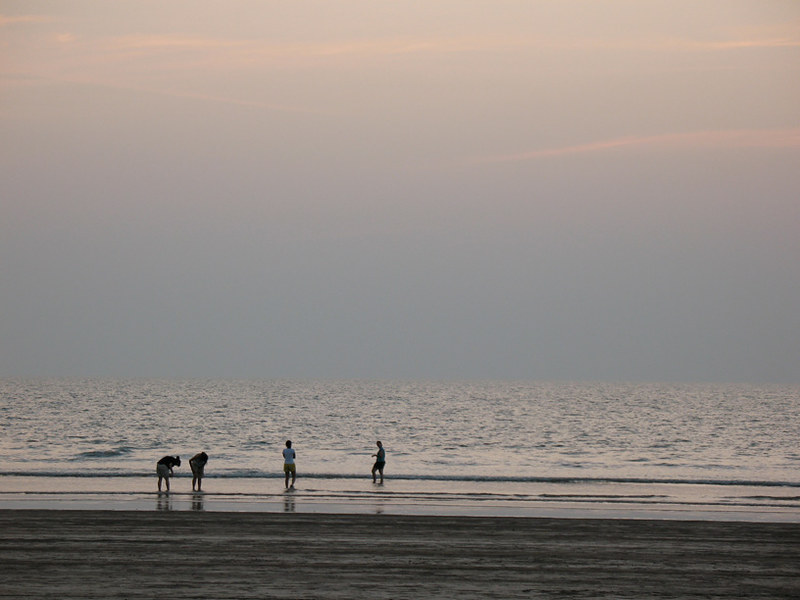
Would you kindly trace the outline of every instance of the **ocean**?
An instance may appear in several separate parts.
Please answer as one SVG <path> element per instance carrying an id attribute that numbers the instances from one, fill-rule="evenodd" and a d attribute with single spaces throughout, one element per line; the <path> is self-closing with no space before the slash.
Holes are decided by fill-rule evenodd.
<path id="1" fill-rule="evenodd" d="M 188 459 L 201 450 L 209 454 L 202 507 L 247 510 L 260 506 L 284 505 L 281 450 L 290 438 L 297 453 L 298 480 L 291 509 L 349 510 L 452 511 L 535 514 L 568 508 L 627 513 L 724 513 L 732 518 L 800 520 L 800 386 L 697 384 L 598 384 L 594 383 L 363 381 L 72 379 L 6 379 L 0 381 L 0 505 L 38 506 L 45 501 L 74 501 L 78 507 L 92 500 L 135 508 L 153 506 L 156 461 L 164 455 L 181 455 L 183 462 L 172 482 L 173 497 L 159 508 L 198 507 L 192 496 Z M 387 450 L 386 485 L 373 488 L 370 472 L 378 439 Z"/>

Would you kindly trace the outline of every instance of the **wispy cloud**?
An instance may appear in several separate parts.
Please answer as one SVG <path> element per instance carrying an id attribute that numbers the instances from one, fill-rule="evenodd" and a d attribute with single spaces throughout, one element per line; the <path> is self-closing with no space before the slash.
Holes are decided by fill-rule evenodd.
<path id="1" fill-rule="evenodd" d="M 663 40 L 659 45 L 665 49 L 670 49 L 682 51 L 721 51 L 736 50 L 782 48 L 800 47 L 800 36 L 793 37 L 785 36 L 784 37 L 750 38 L 717 41 L 709 40 L 696 40 L 673 38 Z M 659 43 L 655 41 L 653 48 L 657 48 Z"/>
<path id="2" fill-rule="evenodd" d="M 126 35 L 98 38 L 71 32 L 50 33 L 39 47 L 51 52 L 48 63 L 30 66 L 54 72 L 87 72 L 102 68 L 129 70 L 145 67 L 149 72 L 182 69 L 239 69 L 243 70 L 316 64 L 323 62 L 352 61 L 379 62 L 393 57 L 426 58 L 437 55 L 481 53 L 519 53 L 539 51 L 593 53 L 599 51 L 632 53 L 649 52 L 717 52 L 746 49 L 800 47 L 800 33 L 794 35 L 789 31 L 738 32 L 715 42 L 677 38 L 662 38 L 651 36 L 618 38 L 602 37 L 483 35 L 402 36 L 311 41 L 287 41 L 182 35 Z M 18 22 L 36 22 L 52 20 L 48 17 L 30 16 L 8 17 L 0 16 L 0 25 Z M 62 52 L 68 44 L 72 47 L 69 53 Z M 53 41 L 57 42 L 57 47 L 49 46 Z"/>
<path id="3" fill-rule="evenodd" d="M 249 55 L 301 57 L 350 56 L 362 55 L 371 57 L 387 55 L 445 53 L 516 50 L 526 48 L 562 50 L 685 51 L 717 51 L 758 48 L 800 47 L 800 31 L 797 35 L 769 36 L 753 36 L 723 40 L 699 40 L 686 38 L 664 37 L 623 38 L 561 37 L 534 36 L 528 37 L 502 36 L 450 36 L 424 38 L 404 37 L 340 40 L 311 43 L 296 42 L 270 43 L 260 40 L 243 40 L 182 36 L 121 36 L 107 41 L 108 49 L 154 51 L 186 50 L 203 51 L 244 51 Z"/>
<path id="4" fill-rule="evenodd" d="M 240 51 L 250 57 L 258 56 L 307 57 L 326 57 L 348 55 L 372 56 L 440 52 L 462 52 L 487 49 L 494 47 L 513 47 L 530 44 L 530 40 L 515 40 L 487 37 L 471 37 L 413 38 L 405 37 L 365 39 L 333 40 L 325 42 L 269 42 L 262 40 L 235 40 L 220 38 L 181 36 L 135 36 L 119 36 L 107 41 L 106 45 L 109 50 L 137 50 L 157 52 L 175 50 L 214 51 Z"/>
<path id="5" fill-rule="evenodd" d="M 144 93 L 224 104 L 282 112 L 312 114 L 321 114 L 325 111 L 305 107 L 241 99 L 237 98 L 196 92 L 150 88 L 140 86 L 116 85 L 117 88 L 124 88 Z"/>
<path id="6" fill-rule="evenodd" d="M 708 46 L 712 49 L 717 49 L 721 50 L 734 49 L 763 48 L 799 47 L 800 47 L 800 40 L 786 37 L 787 38 L 776 38 L 756 40 L 744 40 L 724 42 L 709 43 Z"/>
<path id="7" fill-rule="evenodd" d="M 100 88 L 106 88 L 159 96 L 188 99 L 220 104 L 224 104 L 289 113 L 314 114 L 328 114 L 326 111 L 307 107 L 250 100 L 226 96 L 184 90 L 160 88 L 102 79 L 97 79 L 73 77 L 51 77 L 46 80 L 80 85 L 93 86 Z"/>
<path id="8" fill-rule="evenodd" d="M 53 19 L 47 16 L 33 15 L 23 15 L 9 16 L 0 14 L 0 27 L 22 23 L 38 23 L 51 22 Z"/>
<path id="9" fill-rule="evenodd" d="M 706 131 L 690 132 L 644 136 L 629 136 L 575 145 L 540 149 L 519 153 L 481 157 L 471 160 L 471 164 L 511 163 L 574 155 L 599 153 L 622 148 L 679 146 L 686 147 L 754 148 L 800 148 L 800 128 L 785 129 Z"/>
<path id="10" fill-rule="evenodd" d="M 198 49 L 216 49 L 236 47 L 248 47 L 252 42 L 219 38 L 172 35 L 127 35 L 113 38 L 106 43 L 110 46 L 122 49 L 170 49 L 175 48 Z"/>

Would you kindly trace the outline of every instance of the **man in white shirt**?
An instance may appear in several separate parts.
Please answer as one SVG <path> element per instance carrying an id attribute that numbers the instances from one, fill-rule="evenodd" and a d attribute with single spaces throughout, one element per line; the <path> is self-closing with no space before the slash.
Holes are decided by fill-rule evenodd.
<path id="1" fill-rule="evenodd" d="M 285 479 L 285 488 L 290 489 L 289 480 L 291 474 L 291 488 L 294 488 L 295 478 L 296 478 L 295 451 L 292 447 L 292 442 L 288 439 L 286 442 L 286 447 L 283 451 Z"/>

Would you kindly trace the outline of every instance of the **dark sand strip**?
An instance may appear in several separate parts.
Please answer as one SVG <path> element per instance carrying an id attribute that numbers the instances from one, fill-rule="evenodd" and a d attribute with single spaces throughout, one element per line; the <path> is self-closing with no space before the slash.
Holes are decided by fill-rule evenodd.
<path id="1" fill-rule="evenodd" d="M 657 521 L 447 517 L 368 515 L 311 515 L 307 514 L 0 510 L 0 598 L 288 598 L 732 598 L 800 598 L 800 524 Z"/>

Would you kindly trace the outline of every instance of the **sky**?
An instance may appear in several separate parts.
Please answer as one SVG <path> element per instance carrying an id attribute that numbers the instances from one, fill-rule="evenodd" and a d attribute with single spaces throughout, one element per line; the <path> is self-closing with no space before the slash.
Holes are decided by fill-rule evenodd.
<path id="1" fill-rule="evenodd" d="M 800 3 L 793 0 L 642 0 L 148 1 L 83 2 L 4 0 L 0 5 L 0 377 L 176 377 L 436 379 L 800 383 Z"/>

